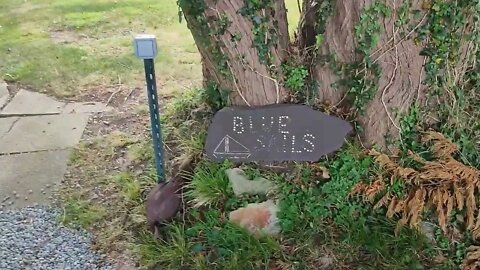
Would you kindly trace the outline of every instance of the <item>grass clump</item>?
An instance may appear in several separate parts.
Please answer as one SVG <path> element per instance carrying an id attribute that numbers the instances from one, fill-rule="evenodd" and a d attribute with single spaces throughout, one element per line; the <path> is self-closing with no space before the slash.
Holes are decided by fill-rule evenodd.
<path id="1" fill-rule="evenodd" d="M 195 206 L 211 205 L 215 206 L 225 203 L 228 198 L 232 196 L 233 193 L 229 184 L 229 179 L 224 171 L 232 166 L 229 162 L 224 162 L 223 164 L 219 164 L 206 161 L 208 162 L 202 162 L 196 167 L 191 181 L 189 185 L 189 190 L 187 193 L 187 197 L 194 202 Z"/>
<path id="2" fill-rule="evenodd" d="M 98 204 L 93 204 L 87 201 L 81 200 L 75 200 L 71 199 L 65 203 L 64 208 L 64 213 L 61 217 L 61 222 L 64 224 L 76 225 L 84 228 L 88 228 L 98 222 L 106 216 L 106 208 Z"/>
<path id="3" fill-rule="evenodd" d="M 274 239 L 267 237 L 256 239 L 244 230 L 228 222 L 225 216 L 218 209 L 209 209 L 204 211 L 190 210 L 186 217 L 189 223 L 188 227 L 177 223 L 167 226 L 167 239 L 162 241 L 153 241 L 150 235 L 145 235 L 145 242 L 139 246 L 143 257 L 143 262 L 147 265 L 155 265 L 163 269 L 234 269 L 243 270 L 264 268 L 275 253 L 279 251 L 279 246 Z"/>

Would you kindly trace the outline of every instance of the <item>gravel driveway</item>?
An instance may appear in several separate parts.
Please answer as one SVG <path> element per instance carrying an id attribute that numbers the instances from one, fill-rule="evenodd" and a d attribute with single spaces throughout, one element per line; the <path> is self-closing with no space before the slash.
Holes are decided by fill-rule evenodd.
<path id="1" fill-rule="evenodd" d="M 5 270 L 19 270 L 30 269 L 34 270 L 71 269 L 83 269 L 87 270 L 96 269 L 113 269 L 110 264 L 105 262 L 105 256 L 98 253 L 91 249 L 91 236 L 85 231 L 72 229 L 61 225 L 58 221 L 58 216 L 61 215 L 61 211 L 47 207 L 30 207 L 17 210 L 0 210 L 0 269 Z"/>

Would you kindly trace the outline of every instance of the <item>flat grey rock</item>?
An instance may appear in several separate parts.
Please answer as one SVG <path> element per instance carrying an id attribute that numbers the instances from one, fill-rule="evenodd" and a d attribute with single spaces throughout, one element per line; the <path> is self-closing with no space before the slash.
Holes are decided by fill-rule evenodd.
<path id="1" fill-rule="evenodd" d="M 84 129 L 88 121 L 89 114 L 62 114 L 60 115 L 36 116 L 24 117 L 20 118 L 10 130 L 9 132 L 0 137 L 0 154 L 11 153 L 36 151 L 61 149 L 75 146 L 81 138 Z M 1 121 L 0 125 L 5 125 Z M 2 127 L 2 130 L 6 128 Z"/>
<path id="2" fill-rule="evenodd" d="M 95 113 L 104 112 L 108 109 L 106 105 L 102 103 L 96 102 L 85 102 L 83 103 L 67 103 L 65 107 L 63 108 L 62 113 Z"/>
<path id="3" fill-rule="evenodd" d="M 7 102 L 9 98 L 9 92 L 7 88 L 7 84 L 4 82 L 0 80 L 0 108 L 2 108 Z"/>
<path id="4" fill-rule="evenodd" d="M 261 194 L 266 194 L 271 191 L 275 189 L 275 186 L 273 182 L 271 182 L 264 178 L 258 178 L 253 180 L 249 180 L 246 176 L 243 170 L 238 168 L 234 168 L 232 169 L 228 169 L 225 171 L 228 177 L 233 190 L 235 195 L 239 196 L 243 194 L 248 194 L 252 195 Z"/>
<path id="5" fill-rule="evenodd" d="M 50 114 L 61 113 L 65 104 L 65 103 L 57 101 L 54 99 L 44 94 L 24 90 L 20 90 L 12 99 L 4 109 L 0 113 L 0 115 L 27 115 L 46 114 Z"/>
<path id="6" fill-rule="evenodd" d="M 60 183 L 66 170 L 67 160 L 70 150 L 60 150 L 58 151 L 53 151 L 0 156 L 0 202 L 7 208 L 19 208 L 36 204 L 45 205 L 49 202 L 48 198 L 52 195 L 54 185 Z M 4 199 L 10 197 L 7 201 Z"/>
<path id="7" fill-rule="evenodd" d="M 208 130 L 205 146 L 205 153 L 214 160 L 221 161 L 225 160 L 246 161 L 318 161 L 322 156 L 332 153 L 337 150 L 344 144 L 346 136 L 353 130 L 350 123 L 339 118 L 322 113 L 304 105 L 294 104 L 275 104 L 266 106 L 246 107 L 226 107 L 216 113 Z"/>

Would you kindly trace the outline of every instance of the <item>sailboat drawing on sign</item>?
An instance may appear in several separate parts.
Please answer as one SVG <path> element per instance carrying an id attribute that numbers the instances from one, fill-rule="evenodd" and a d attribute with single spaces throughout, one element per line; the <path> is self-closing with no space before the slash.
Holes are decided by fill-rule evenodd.
<path id="1" fill-rule="evenodd" d="M 228 135 L 226 135 L 219 143 L 215 149 L 214 150 L 213 155 L 218 158 L 219 157 L 224 157 L 236 159 L 244 159 L 249 158 L 251 154 L 248 148 L 247 148 L 236 140 L 232 138 Z"/>

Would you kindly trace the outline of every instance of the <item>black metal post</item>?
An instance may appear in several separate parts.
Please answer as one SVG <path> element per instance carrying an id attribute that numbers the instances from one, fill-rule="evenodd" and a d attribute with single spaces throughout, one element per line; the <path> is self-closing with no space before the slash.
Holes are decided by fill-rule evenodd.
<path id="1" fill-rule="evenodd" d="M 163 160 L 163 144 L 161 132 L 160 120 L 158 104 L 158 98 L 156 86 L 155 72 L 154 63 L 154 59 L 144 59 L 145 74 L 146 78 L 147 86 L 147 91 L 150 114 L 151 122 L 151 129 L 155 159 L 157 174 L 157 182 L 165 181 L 164 165 Z"/>

